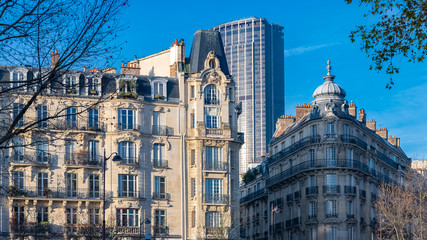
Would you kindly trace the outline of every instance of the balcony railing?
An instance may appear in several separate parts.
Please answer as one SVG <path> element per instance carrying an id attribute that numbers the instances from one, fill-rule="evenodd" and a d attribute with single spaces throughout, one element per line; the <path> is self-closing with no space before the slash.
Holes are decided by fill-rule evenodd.
<path id="1" fill-rule="evenodd" d="M 46 165 L 46 166 L 50 165 L 52 156 L 48 153 L 44 152 L 30 152 L 32 153 L 13 154 L 15 153 L 12 154 L 11 159 L 12 163 L 17 164 L 39 165 Z"/>
<path id="2" fill-rule="evenodd" d="M 304 138 L 296 142 L 290 146 L 280 151 L 272 156 L 268 159 L 268 164 L 271 164 L 280 160 L 301 149 L 311 144 L 317 143 L 320 142 L 320 136 L 318 135 L 314 135 L 316 136 L 312 136 Z"/>
<path id="3" fill-rule="evenodd" d="M 73 120 L 61 119 L 57 119 L 57 120 L 53 122 L 48 124 L 48 128 L 56 130 L 74 130 L 91 131 L 102 132 L 106 131 L 106 126 L 107 125 L 102 122 L 98 122 L 94 121 L 90 122 L 87 120 Z"/>
<path id="4" fill-rule="evenodd" d="M 228 162 L 206 162 L 205 160 L 203 167 L 204 170 L 215 171 L 228 171 Z"/>
<path id="5" fill-rule="evenodd" d="M 308 196 L 312 195 L 310 196 L 317 195 L 318 193 L 318 186 L 310 186 L 312 187 L 307 187 L 306 190 L 306 195 Z"/>
<path id="6" fill-rule="evenodd" d="M 392 167 L 396 169 L 398 169 L 398 164 L 395 162 L 390 158 L 383 153 L 379 152 L 381 151 L 376 151 L 376 153 L 377 157 Z"/>
<path id="7" fill-rule="evenodd" d="M 266 196 L 267 191 L 266 190 L 265 188 L 262 189 L 249 194 L 244 197 L 240 199 L 240 203 L 250 202 L 251 201 L 255 200 L 264 196 Z"/>
<path id="8" fill-rule="evenodd" d="M 206 134 L 209 135 L 223 135 L 223 130 L 219 128 L 206 128 Z"/>
<path id="9" fill-rule="evenodd" d="M 347 219 L 353 219 L 354 218 L 354 214 L 351 214 L 347 213 Z"/>
<path id="10" fill-rule="evenodd" d="M 158 168 L 168 168 L 168 161 L 164 159 L 154 159 L 153 162 L 153 167 Z"/>
<path id="11" fill-rule="evenodd" d="M 338 216 L 338 214 L 336 213 L 326 213 L 326 218 L 337 218 Z"/>
<path id="12" fill-rule="evenodd" d="M 154 135 L 158 135 L 167 136 L 174 135 L 174 129 L 165 125 L 153 125 L 152 128 L 152 134 Z"/>
<path id="13" fill-rule="evenodd" d="M 377 195 L 376 194 L 371 192 L 371 201 L 376 201 L 377 197 Z"/>
<path id="14" fill-rule="evenodd" d="M 375 172 L 375 176 L 373 174 L 369 169 L 367 165 L 362 162 L 356 160 L 338 159 L 332 162 L 328 160 L 322 159 L 324 160 L 319 159 L 313 160 L 303 162 L 284 171 L 276 175 L 269 177 L 266 181 L 266 186 L 269 187 L 276 184 L 280 183 L 297 174 L 310 170 L 320 168 L 334 168 L 338 169 L 345 168 L 351 168 L 360 171 L 364 173 L 375 177 L 379 180 L 387 183 L 391 183 L 393 182 L 390 178 L 383 175 Z"/>
<path id="15" fill-rule="evenodd" d="M 120 161 L 120 164 L 123 165 L 139 165 L 139 161 L 137 160 L 140 160 L 136 157 L 122 157 Z"/>
<path id="16" fill-rule="evenodd" d="M 356 194 L 356 187 L 354 186 L 346 186 L 348 185 L 344 186 L 344 193 L 347 195 L 351 195 L 355 196 Z"/>
<path id="17" fill-rule="evenodd" d="M 308 219 L 316 219 L 317 217 L 317 215 L 315 214 L 311 214 L 313 215 L 308 215 Z"/>
<path id="18" fill-rule="evenodd" d="M 298 218 L 293 218 L 292 221 L 292 226 L 296 226 L 301 225 L 301 217 L 296 217 Z"/>
<path id="19" fill-rule="evenodd" d="M 130 191 L 118 190 L 116 194 L 115 193 L 115 197 L 122 198 L 141 198 L 142 196 L 140 192 L 138 191 Z"/>
<path id="20" fill-rule="evenodd" d="M 102 157 L 100 156 L 93 158 L 86 155 L 85 156 L 83 159 L 81 154 L 72 154 L 70 155 L 66 155 L 64 161 L 65 165 L 70 166 L 102 166 L 103 162 L 102 161 Z"/>
<path id="21" fill-rule="evenodd" d="M 344 142 L 351 143 L 356 145 L 363 149 L 367 150 L 367 143 L 361 139 L 357 137 L 349 135 L 341 135 L 341 140 Z"/>
<path id="22" fill-rule="evenodd" d="M 154 226 L 153 229 L 154 234 L 159 235 L 169 235 L 169 227 L 167 226 Z"/>
<path id="23" fill-rule="evenodd" d="M 170 194 L 168 193 L 153 193 L 153 196 L 152 196 L 154 200 L 170 200 Z"/>
<path id="24" fill-rule="evenodd" d="M 138 131 L 139 129 L 139 124 L 134 123 L 130 124 L 130 123 L 125 124 L 121 123 L 118 123 L 117 126 L 117 131 Z"/>
<path id="25" fill-rule="evenodd" d="M 65 187 L 47 187 L 43 188 L 31 187 L 26 187 L 18 192 L 20 193 L 10 193 L 8 196 L 18 198 L 50 198 L 73 199 L 101 199 L 102 195 L 99 189 L 93 190 L 85 188 L 68 189 Z"/>
<path id="26" fill-rule="evenodd" d="M 134 235 L 140 234 L 140 227 L 138 226 L 116 226 L 114 230 L 115 230 L 117 234 Z"/>
<path id="27" fill-rule="evenodd" d="M 204 194 L 203 197 L 204 203 L 215 204 L 227 204 L 228 202 L 228 195 L 224 194 Z"/>
<path id="28" fill-rule="evenodd" d="M 323 185 L 323 193 L 326 194 L 339 194 L 340 192 L 340 185 Z"/>

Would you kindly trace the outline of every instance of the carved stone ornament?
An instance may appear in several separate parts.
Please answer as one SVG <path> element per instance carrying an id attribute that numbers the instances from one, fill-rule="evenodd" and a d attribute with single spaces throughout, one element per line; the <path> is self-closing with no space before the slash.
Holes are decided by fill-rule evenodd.
<path id="1" fill-rule="evenodd" d="M 213 140 L 205 140 L 204 143 L 205 146 L 209 146 L 222 147 L 225 145 L 225 141 Z"/>

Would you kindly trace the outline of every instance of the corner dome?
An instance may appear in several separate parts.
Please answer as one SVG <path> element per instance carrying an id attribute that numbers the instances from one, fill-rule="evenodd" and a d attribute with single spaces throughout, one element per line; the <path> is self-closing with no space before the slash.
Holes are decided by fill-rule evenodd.
<path id="1" fill-rule="evenodd" d="M 330 61 L 328 59 L 328 64 L 327 68 L 328 72 L 326 76 L 322 77 L 325 81 L 323 84 L 316 88 L 316 89 L 313 94 L 313 98 L 317 99 L 316 100 L 328 98 L 329 99 L 337 99 L 335 98 L 343 99 L 346 95 L 346 91 L 332 80 L 336 77 L 335 76 L 330 74 L 330 70 L 332 69 L 330 65 Z"/>

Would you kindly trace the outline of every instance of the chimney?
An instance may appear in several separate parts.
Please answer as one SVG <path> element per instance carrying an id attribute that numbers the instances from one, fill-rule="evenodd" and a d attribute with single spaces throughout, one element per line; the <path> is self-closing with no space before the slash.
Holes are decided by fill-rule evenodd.
<path id="1" fill-rule="evenodd" d="M 363 124 L 365 125 L 366 123 L 366 116 L 365 111 L 364 109 L 360 109 L 359 114 L 359 121 Z"/>
<path id="2" fill-rule="evenodd" d="M 51 58 L 51 67 L 52 69 L 55 68 L 59 60 L 59 55 L 56 49 L 53 53 L 52 51 Z"/>
<path id="3" fill-rule="evenodd" d="M 295 109 L 295 113 L 296 113 L 295 117 L 295 121 L 297 122 L 301 119 L 307 114 L 310 113 L 311 109 L 311 105 L 309 104 L 305 104 L 305 103 L 303 104 L 298 104 Z"/>
<path id="4" fill-rule="evenodd" d="M 366 126 L 371 130 L 376 131 L 376 121 L 373 119 L 368 120 L 366 122 Z"/>
<path id="5" fill-rule="evenodd" d="M 136 63 L 131 63 L 125 64 L 123 61 L 122 63 L 121 70 L 121 74 L 128 74 L 139 75 L 140 73 L 140 69 L 137 65 Z"/>
<path id="6" fill-rule="evenodd" d="M 393 145 L 397 147 L 400 147 L 400 138 L 396 138 L 396 137 L 389 136 L 387 139 L 388 142 Z"/>
<path id="7" fill-rule="evenodd" d="M 380 129 L 376 129 L 376 134 L 385 139 L 388 140 L 388 132 L 387 128 L 378 128 Z"/>
<path id="8" fill-rule="evenodd" d="M 295 118 L 291 115 L 283 115 L 277 120 L 276 125 L 277 133 L 276 137 L 280 135 L 286 128 L 295 122 Z"/>
<path id="9" fill-rule="evenodd" d="M 357 116 L 356 117 L 357 112 L 357 108 L 355 104 L 355 102 L 354 104 L 352 100 L 351 103 L 347 106 L 349 106 L 348 110 L 350 115 L 356 118 Z"/>

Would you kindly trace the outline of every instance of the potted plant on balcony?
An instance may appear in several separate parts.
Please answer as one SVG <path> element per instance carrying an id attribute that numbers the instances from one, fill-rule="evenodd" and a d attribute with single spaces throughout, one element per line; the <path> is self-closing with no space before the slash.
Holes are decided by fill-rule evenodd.
<path id="1" fill-rule="evenodd" d="M 155 93 L 154 98 L 158 100 L 164 99 L 164 96 L 160 94 L 156 94 Z"/>
<path id="2" fill-rule="evenodd" d="M 97 94 L 97 89 L 91 89 L 89 90 L 91 94 Z"/>
<path id="3" fill-rule="evenodd" d="M 49 188 L 45 188 L 43 191 L 43 195 L 47 198 L 51 195 L 51 190 Z"/>
<path id="4" fill-rule="evenodd" d="M 10 186 L 8 190 L 8 195 L 13 197 L 26 196 L 26 192 L 22 190 L 21 191 L 18 187 L 14 186 Z"/>

